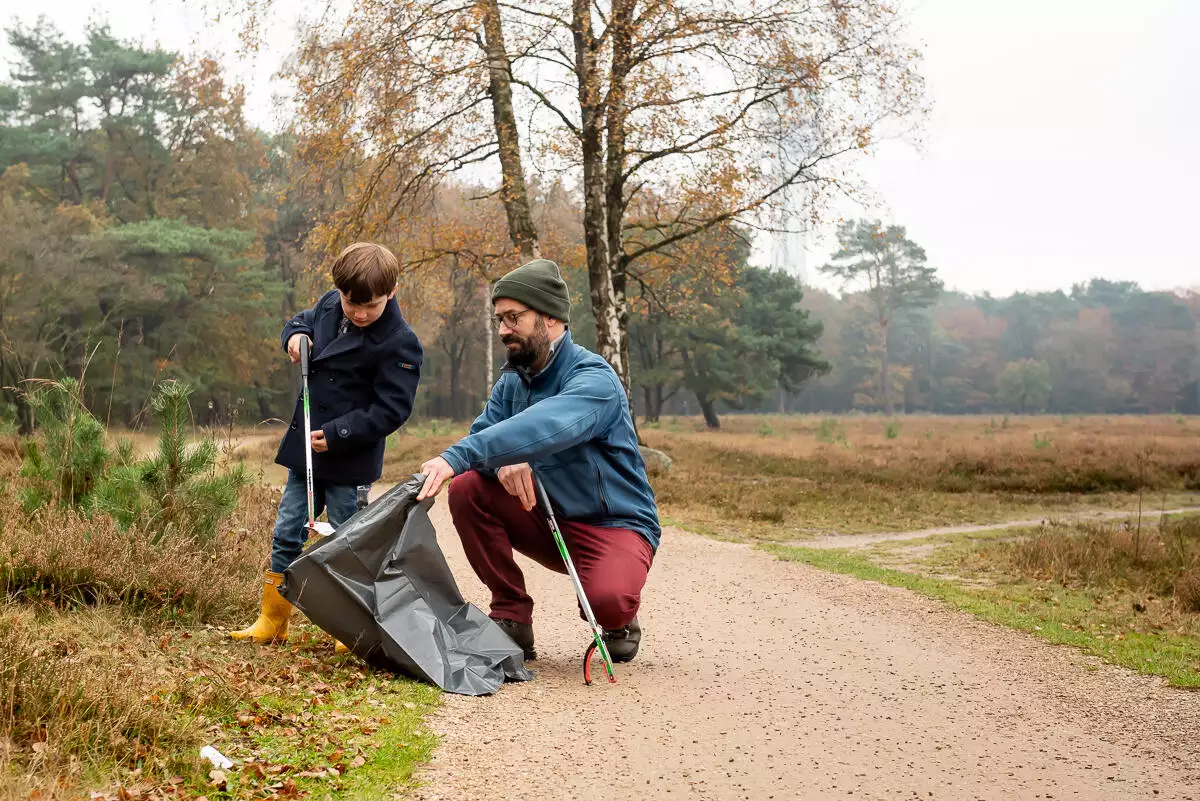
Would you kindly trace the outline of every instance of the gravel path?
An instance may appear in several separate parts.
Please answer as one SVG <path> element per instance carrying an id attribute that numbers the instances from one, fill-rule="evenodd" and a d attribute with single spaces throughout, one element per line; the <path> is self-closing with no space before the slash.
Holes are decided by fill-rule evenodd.
<path id="1" fill-rule="evenodd" d="M 532 566 L 525 571 L 536 601 L 537 679 L 482 699 L 448 695 L 430 723 L 443 739 L 431 764 L 421 771 L 419 799 L 798 799 L 854 798 L 1017 799 L 1200 799 L 1200 696 L 970 617 L 906 591 L 781 561 L 755 549 L 668 530 L 648 584 L 640 617 L 646 636 L 636 662 L 618 666 L 618 684 L 582 685 L 581 656 L 588 639 L 567 578 Z M 442 545 L 466 596 L 486 610 L 485 592 L 465 562 L 441 498 L 433 510 Z"/>

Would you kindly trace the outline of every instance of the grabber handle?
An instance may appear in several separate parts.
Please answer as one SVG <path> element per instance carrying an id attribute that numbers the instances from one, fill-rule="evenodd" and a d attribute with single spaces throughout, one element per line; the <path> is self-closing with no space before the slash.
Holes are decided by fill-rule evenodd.
<path id="1" fill-rule="evenodd" d="M 540 477 L 535 472 L 533 476 L 536 499 L 546 515 L 551 526 L 557 529 L 557 521 L 555 517 L 553 508 L 548 494 Z"/>
<path id="2" fill-rule="evenodd" d="M 309 374 L 309 363 L 310 359 L 309 348 L 309 340 L 308 336 L 302 334 L 299 346 L 301 371 L 302 377 L 307 378 Z"/>
<path id="3" fill-rule="evenodd" d="M 543 509 L 548 518 L 553 518 L 553 510 L 549 502 L 549 498 L 539 477 L 535 473 L 533 477 L 536 498 L 537 502 Z"/>

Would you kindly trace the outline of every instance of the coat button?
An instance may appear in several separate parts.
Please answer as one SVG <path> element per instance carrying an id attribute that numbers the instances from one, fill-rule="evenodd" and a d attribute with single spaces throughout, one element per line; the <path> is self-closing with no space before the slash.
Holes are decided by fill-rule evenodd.
<path id="1" fill-rule="evenodd" d="M 349 435 L 350 431 L 346 428 L 341 428 L 339 431 L 340 435 L 344 437 Z"/>

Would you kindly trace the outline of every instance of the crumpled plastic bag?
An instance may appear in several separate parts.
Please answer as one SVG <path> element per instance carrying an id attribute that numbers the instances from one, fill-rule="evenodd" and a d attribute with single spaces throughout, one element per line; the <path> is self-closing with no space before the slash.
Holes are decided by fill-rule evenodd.
<path id="1" fill-rule="evenodd" d="M 322 629 L 339 640 L 370 664 L 434 684 L 448 692 L 470 695 L 494 694 L 505 680 L 524 681 L 534 678 L 524 665 L 522 649 L 491 619 L 463 598 L 441 550 L 427 512 L 434 500 L 415 501 L 425 478 L 417 474 L 356 513 L 334 533 L 313 545 L 285 571 L 280 593 Z"/>

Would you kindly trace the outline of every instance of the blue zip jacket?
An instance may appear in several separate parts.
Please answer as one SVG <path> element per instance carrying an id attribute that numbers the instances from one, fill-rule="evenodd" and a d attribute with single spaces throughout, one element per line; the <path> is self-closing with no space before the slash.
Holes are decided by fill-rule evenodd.
<path id="1" fill-rule="evenodd" d="M 511 367 L 505 367 L 482 414 L 473 423 L 469 435 L 441 454 L 458 475 L 473 469 L 490 476 L 499 467 L 527 462 L 542 480 L 557 515 L 567 520 L 637 531 L 657 550 L 661 532 L 655 499 L 645 471 L 625 393 L 615 372 L 603 358 L 574 343 L 567 331 L 543 371 L 529 378 Z"/>

